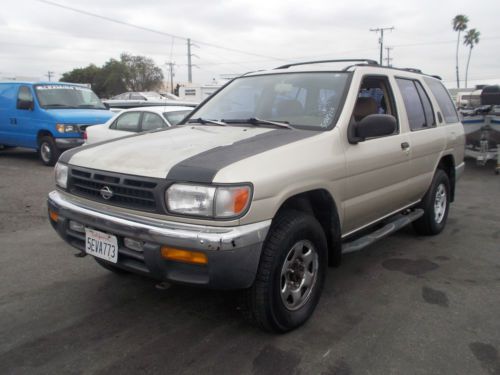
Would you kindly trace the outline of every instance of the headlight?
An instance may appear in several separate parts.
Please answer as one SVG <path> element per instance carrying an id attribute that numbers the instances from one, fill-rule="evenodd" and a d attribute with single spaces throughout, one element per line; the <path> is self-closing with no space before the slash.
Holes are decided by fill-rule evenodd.
<path id="1" fill-rule="evenodd" d="M 77 125 L 65 124 L 56 124 L 56 130 L 60 133 L 72 133 L 79 132 L 79 129 Z"/>
<path id="2" fill-rule="evenodd" d="M 237 186 L 217 186 L 219 187 L 185 184 L 173 184 L 166 192 L 165 196 L 168 211 L 174 213 L 188 215 L 221 218 L 229 218 L 237 216 L 244 212 L 249 206 L 251 195 L 251 187 L 247 185 Z"/>
<path id="3" fill-rule="evenodd" d="M 68 172 L 68 166 L 64 164 L 58 163 L 57 163 L 55 167 L 55 180 L 57 185 L 62 188 L 65 189 L 67 188 Z"/>

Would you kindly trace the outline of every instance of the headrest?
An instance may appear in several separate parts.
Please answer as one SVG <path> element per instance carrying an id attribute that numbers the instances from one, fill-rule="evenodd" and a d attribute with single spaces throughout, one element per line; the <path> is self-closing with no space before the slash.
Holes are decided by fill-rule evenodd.
<path id="1" fill-rule="evenodd" d="M 354 113 L 354 117 L 357 122 L 363 118 L 371 114 L 378 114 L 378 107 L 376 102 L 374 98 L 370 97 L 359 97 L 356 102 Z"/>

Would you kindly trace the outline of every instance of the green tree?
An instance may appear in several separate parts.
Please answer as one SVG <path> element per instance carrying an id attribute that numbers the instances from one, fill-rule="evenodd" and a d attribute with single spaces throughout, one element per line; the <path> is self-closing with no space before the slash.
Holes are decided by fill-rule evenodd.
<path id="1" fill-rule="evenodd" d="M 95 80 L 96 76 L 100 73 L 100 68 L 93 64 L 91 64 L 86 67 L 73 69 L 72 71 L 64 73 L 60 79 L 61 82 L 80 83 L 88 83 L 92 84 Z"/>
<path id="2" fill-rule="evenodd" d="M 469 47 L 468 59 L 467 60 L 465 79 L 465 88 L 467 88 L 468 78 L 468 73 L 471 55 L 473 47 L 479 43 L 480 32 L 474 28 L 469 30 L 468 31 L 464 36 L 464 45 Z"/>
<path id="3" fill-rule="evenodd" d="M 126 68 L 126 73 L 124 77 L 127 88 L 132 91 L 147 91 L 157 89 L 162 85 L 164 76 L 161 68 L 157 67 L 152 59 L 142 56 L 136 56 L 125 53 L 122 53 L 120 57 L 122 63 Z"/>
<path id="4" fill-rule="evenodd" d="M 460 88 L 459 70 L 458 59 L 459 50 L 460 38 L 460 34 L 461 32 L 466 30 L 467 28 L 467 24 L 469 21 L 468 17 L 464 15 L 457 15 L 453 18 L 452 22 L 453 30 L 458 32 L 456 51 L 456 72 L 457 88 Z"/>
<path id="5" fill-rule="evenodd" d="M 127 68 L 121 61 L 114 59 L 110 59 L 102 67 L 94 82 L 93 89 L 100 97 L 107 98 L 128 91 L 125 81 L 125 77 L 127 74 Z"/>
<path id="6" fill-rule="evenodd" d="M 144 56 L 138 56 L 122 53 L 119 60 L 111 58 L 101 67 L 92 64 L 84 68 L 77 68 L 63 74 L 60 81 L 78 83 L 90 83 L 95 93 L 100 97 L 110 97 L 128 91 L 148 91 L 157 89 L 162 85 L 164 77 L 161 68 L 155 65 L 153 60 Z"/>

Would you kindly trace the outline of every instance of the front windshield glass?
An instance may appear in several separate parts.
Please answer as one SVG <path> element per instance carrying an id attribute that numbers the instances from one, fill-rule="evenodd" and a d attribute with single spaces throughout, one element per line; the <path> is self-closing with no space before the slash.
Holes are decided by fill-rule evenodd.
<path id="1" fill-rule="evenodd" d="M 205 119 L 223 121 L 251 119 L 259 119 L 286 123 L 299 128 L 321 130 L 330 127 L 341 109 L 346 84 L 350 73 L 336 72 L 314 72 L 312 73 L 290 73 L 243 77 L 233 81 L 191 116 L 194 119 L 200 118 Z"/>
<path id="2" fill-rule="evenodd" d="M 35 89 L 38 100 L 41 107 L 50 109 L 61 108 L 73 108 L 106 109 L 100 100 L 91 89 L 82 86 L 62 85 L 52 85 L 36 85 Z"/>

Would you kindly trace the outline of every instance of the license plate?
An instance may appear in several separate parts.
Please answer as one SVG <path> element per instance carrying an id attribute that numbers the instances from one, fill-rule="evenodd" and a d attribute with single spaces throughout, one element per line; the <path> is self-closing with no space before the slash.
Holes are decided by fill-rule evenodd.
<path id="1" fill-rule="evenodd" d="M 85 247 L 86 253 L 105 260 L 115 263 L 117 263 L 118 257 L 118 249 L 117 240 L 116 236 L 111 235 L 98 231 L 92 229 L 86 228 L 85 230 L 86 236 Z"/>

